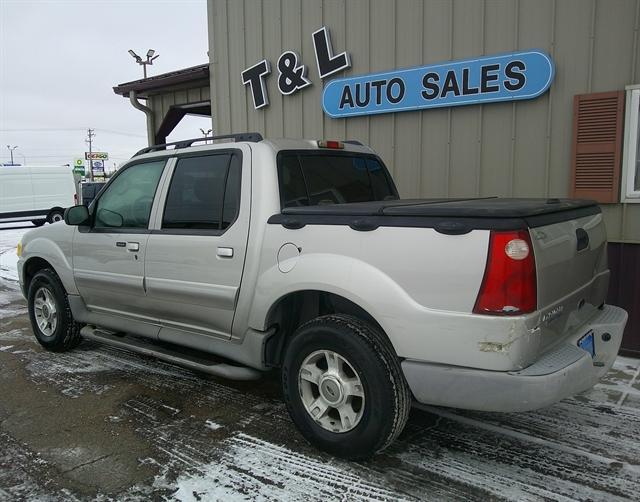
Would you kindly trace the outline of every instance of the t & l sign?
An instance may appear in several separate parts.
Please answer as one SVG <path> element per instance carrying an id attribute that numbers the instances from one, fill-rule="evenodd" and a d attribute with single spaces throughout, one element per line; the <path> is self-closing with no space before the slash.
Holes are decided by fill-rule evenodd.
<path id="1" fill-rule="evenodd" d="M 290 95 L 311 85 L 311 81 L 307 77 L 307 67 L 300 62 L 300 57 L 296 52 L 289 50 L 282 53 L 277 61 L 278 77 L 278 88 L 282 95 Z M 319 76 L 323 79 L 351 66 L 349 55 L 345 52 L 334 56 L 329 33 L 326 27 L 322 27 L 312 34 L 316 62 Z M 250 88 L 255 109 L 259 109 L 269 105 L 268 93 L 265 85 L 266 79 L 271 74 L 271 63 L 265 59 L 242 71 L 241 75 L 243 83 Z"/>

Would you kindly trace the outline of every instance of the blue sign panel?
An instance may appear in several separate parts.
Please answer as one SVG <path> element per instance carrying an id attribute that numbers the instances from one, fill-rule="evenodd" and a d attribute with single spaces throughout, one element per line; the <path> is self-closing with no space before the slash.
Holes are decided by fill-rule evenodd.
<path id="1" fill-rule="evenodd" d="M 334 118 L 476 104 L 482 103 L 531 99 L 540 95 L 548 89 L 554 77 L 554 65 L 550 57 L 541 51 L 531 50 L 527 51 L 443 63 L 387 72 L 333 80 L 324 89 L 322 102 L 325 113 Z"/>

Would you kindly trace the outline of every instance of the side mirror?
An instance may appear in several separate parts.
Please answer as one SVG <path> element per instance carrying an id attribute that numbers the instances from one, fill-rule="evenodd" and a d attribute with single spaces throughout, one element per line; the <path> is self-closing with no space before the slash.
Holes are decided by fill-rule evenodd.
<path id="1" fill-rule="evenodd" d="M 67 208 L 64 213 L 64 220 L 67 225 L 76 226 L 84 225 L 88 224 L 89 220 L 89 215 L 88 208 L 83 205 L 78 205 Z"/>

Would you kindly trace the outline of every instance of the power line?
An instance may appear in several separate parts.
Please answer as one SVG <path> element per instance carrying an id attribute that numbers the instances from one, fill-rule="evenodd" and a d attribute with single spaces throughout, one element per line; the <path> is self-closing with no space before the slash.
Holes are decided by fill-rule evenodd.
<path id="1" fill-rule="evenodd" d="M 100 128 L 96 128 L 97 131 L 105 132 L 107 133 L 126 136 L 138 137 L 142 138 L 146 138 L 146 136 L 141 134 L 131 133 L 127 132 L 123 132 L 107 129 Z"/>
<path id="2" fill-rule="evenodd" d="M 8 129 L 0 129 L 0 132 L 66 132 L 85 131 L 85 128 L 12 128 Z M 143 135 L 129 132 L 125 132 L 108 129 L 99 128 L 95 128 L 94 130 L 111 134 L 134 137 L 147 138 Z"/>
<path id="3" fill-rule="evenodd" d="M 57 155 L 28 155 L 28 159 L 35 158 L 73 158 L 77 156 L 75 155 L 70 155 L 61 154 Z M 121 157 L 117 156 L 109 155 L 109 160 L 128 160 L 132 157 Z M 6 154 L 3 156 L 2 157 L 6 157 Z"/>

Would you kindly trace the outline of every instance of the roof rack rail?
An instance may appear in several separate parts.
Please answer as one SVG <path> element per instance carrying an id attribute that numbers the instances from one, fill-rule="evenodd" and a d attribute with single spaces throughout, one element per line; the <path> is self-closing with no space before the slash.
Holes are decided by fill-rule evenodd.
<path id="1" fill-rule="evenodd" d="M 342 143 L 356 145 L 360 146 L 364 146 L 362 142 L 358 140 L 346 140 Z"/>
<path id="2" fill-rule="evenodd" d="M 250 132 L 248 133 L 240 133 L 207 137 L 203 137 L 162 144 L 153 145 L 142 149 L 135 153 L 133 156 L 134 157 L 144 154 L 167 149 L 172 146 L 174 150 L 187 148 L 198 142 L 205 142 L 226 139 L 231 139 L 237 142 L 243 141 L 250 142 L 259 142 L 263 140 L 262 134 L 255 132 Z"/>

